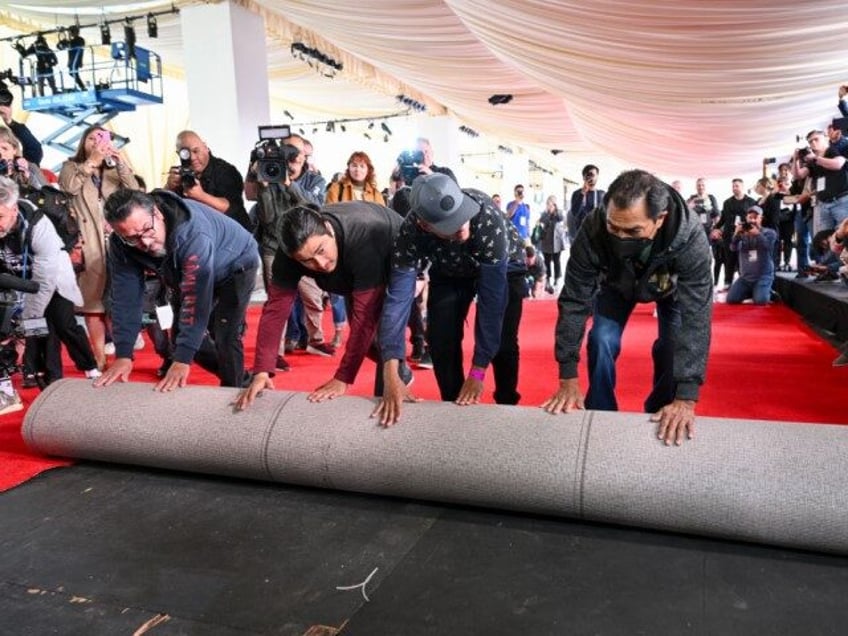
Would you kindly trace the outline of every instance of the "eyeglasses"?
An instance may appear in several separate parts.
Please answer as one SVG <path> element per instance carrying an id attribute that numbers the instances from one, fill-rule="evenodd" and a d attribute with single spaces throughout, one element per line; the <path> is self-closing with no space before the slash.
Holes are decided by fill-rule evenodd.
<path id="1" fill-rule="evenodd" d="M 131 247 L 135 247 L 142 243 L 143 239 L 148 238 L 155 232 L 155 214 L 151 213 L 150 225 L 143 227 L 141 232 L 135 235 L 127 236 L 122 235 L 116 232 L 116 234 L 121 241 L 126 245 Z"/>

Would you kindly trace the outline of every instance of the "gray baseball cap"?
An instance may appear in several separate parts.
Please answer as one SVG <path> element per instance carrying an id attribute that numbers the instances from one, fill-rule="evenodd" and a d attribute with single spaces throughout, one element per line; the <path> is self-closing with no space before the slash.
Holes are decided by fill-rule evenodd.
<path id="1" fill-rule="evenodd" d="M 479 213 L 480 205 L 472 198 L 464 194 L 456 182 L 447 175 L 439 173 L 434 173 L 416 178 L 412 185 L 410 200 L 411 210 L 416 213 L 419 218 L 427 223 L 440 234 L 447 235 L 453 235 L 468 221 Z"/>

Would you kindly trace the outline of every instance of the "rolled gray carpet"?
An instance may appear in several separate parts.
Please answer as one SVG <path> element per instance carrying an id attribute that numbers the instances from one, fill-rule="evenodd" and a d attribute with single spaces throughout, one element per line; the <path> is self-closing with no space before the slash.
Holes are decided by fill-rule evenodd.
<path id="1" fill-rule="evenodd" d="M 152 392 L 152 385 L 128 383 L 94 390 L 86 380 L 63 380 L 50 385 L 31 406 L 24 421 L 23 436 L 32 450 L 43 454 L 138 465 L 539 513 L 822 551 L 848 554 L 848 426 L 767 422 L 698 417 L 697 439 L 669 448 L 655 438 L 655 426 L 646 415 L 591 411 L 553 417 L 538 408 L 483 405 L 462 407 L 437 401 L 406 405 L 401 423 L 383 430 L 370 415 L 374 403 L 366 398 L 345 397 L 319 404 L 307 403 L 305 392 L 265 392 L 247 412 L 233 412 L 234 388 L 190 387 L 164 394 Z"/>

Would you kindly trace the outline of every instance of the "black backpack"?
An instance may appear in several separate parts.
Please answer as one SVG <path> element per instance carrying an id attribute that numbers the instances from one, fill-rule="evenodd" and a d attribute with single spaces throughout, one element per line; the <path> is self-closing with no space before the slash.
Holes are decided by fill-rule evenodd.
<path id="1" fill-rule="evenodd" d="M 69 253 L 75 272 L 79 273 L 85 269 L 84 259 L 82 257 L 82 237 L 79 223 L 70 210 L 70 204 L 68 195 L 62 191 L 52 186 L 46 185 L 39 189 L 33 190 L 28 193 L 22 193 L 22 200 L 30 204 L 31 209 L 27 215 L 28 221 L 32 224 L 36 223 L 43 215 L 50 220 L 63 244 L 63 249 Z"/>

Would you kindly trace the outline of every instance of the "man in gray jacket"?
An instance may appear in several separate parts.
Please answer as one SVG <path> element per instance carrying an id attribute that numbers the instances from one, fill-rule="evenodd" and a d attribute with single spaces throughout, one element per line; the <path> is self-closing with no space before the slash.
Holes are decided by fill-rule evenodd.
<path id="1" fill-rule="evenodd" d="M 644 404 L 645 411 L 654 414 L 651 420 L 659 422 L 658 437 L 668 444 L 681 444 L 685 436 L 694 437 L 695 405 L 704 376 L 709 347 L 712 303 L 711 253 L 703 227 L 677 192 L 646 171 L 634 170 L 622 173 L 611 185 L 604 205 L 591 212 L 573 243 L 562 292 L 559 297 L 555 352 L 559 367 L 560 388 L 542 406 L 550 413 L 570 412 L 575 409 L 616 410 L 615 385 L 615 364 L 620 351 L 622 332 L 636 303 L 656 302 L 659 335 L 652 348 L 654 368 L 653 389 Z M 589 389 L 585 399 L 579 387 L 577 368 L 586 322 L 591 313 L 594 322 L 588 338 Z"/>

